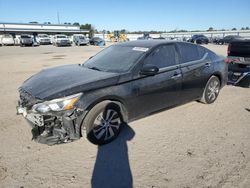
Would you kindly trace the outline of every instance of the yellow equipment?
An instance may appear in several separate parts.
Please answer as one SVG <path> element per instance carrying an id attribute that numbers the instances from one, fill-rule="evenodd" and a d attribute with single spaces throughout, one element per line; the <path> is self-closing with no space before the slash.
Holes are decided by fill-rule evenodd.
<path id="1" fill-rule="evenodd" d="M 108 37 L 111 42 L 125 42 L 130 40 L 128 39 L 126 34 L 121 34 L 120 31 L 114 31 L 114 33 L 108 34 Z"/>

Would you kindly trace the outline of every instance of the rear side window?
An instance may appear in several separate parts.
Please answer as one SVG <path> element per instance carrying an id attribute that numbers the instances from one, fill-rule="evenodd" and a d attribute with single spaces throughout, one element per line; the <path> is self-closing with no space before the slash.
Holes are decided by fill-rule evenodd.
<path id="1" fill-rule="evenodd" d="M 198 50 L 198 47 L 195 45 L 190 44 L 186 43 L 179 43 L 178 45 L 179 47 L 181 59 L 181 63 L 187 63 L 185 62 L 195 61 L 201 59 L 200 56 L 201 58 L 202 53 L 204 53 L 202 49 Z"/>
<path id="2" fill-rule="evenodd" d="M 197 46 L 199 55 L 199 59 L 202 59 L 206 53 L 207 51 L 204 47 L 200 46 Z"/>
<path id="3" fill-rule="evenodd" d="M 151 64 L 157 66 L 159 69 L 162 68 L 174 65 L 176 65 L 176 55 L 175 46 L 173 45 L 163 45 L 165 46 L 161 46 L 156 49 L 145 59 L 144 64 Z"/>
<path id="4" fill-rule="evenodd" d="M 213 52 L 209 50 L 207 50 L 209 56 L 212 61 L 214 61 L 218 59 L 218 55 L 217 55 Z"/>

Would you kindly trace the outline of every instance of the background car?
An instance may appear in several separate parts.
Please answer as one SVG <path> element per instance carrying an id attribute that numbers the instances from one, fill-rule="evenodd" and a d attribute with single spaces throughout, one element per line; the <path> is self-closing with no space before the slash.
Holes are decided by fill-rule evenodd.
<path id="1" fill-rule="evenodd" d="M 55 35 L 53 38 L 53 45 L 56 46 L 71 46 L 71 41 L 69 39 L 66 35 L 61 35 L 63 34 L 59 35 Z"/>
<path id="2" fill-rule="evenodd" d="M 73 40 L 74 44 L 78 46 L 83 45 L 88 45 L 89 43 L 89 39 L 83 35 L 73 35 Z"/>
<path id="3" fill-rule="evenodd" d="M 144 33 L 142 37 L 138 37 L 137 40 L 152 40 L 153 38 L 148 34 L 150 33 Z"/>
<path id="4" fill-rule="evenodd" d="M 26 46 L 32 46 L 33 44 L 33 39 L 30 35 L 24 34 L 23 33 L 20 37 L 20 45 L 21 47 Z"/>
<path id="5" fill-rule="evenodd" d="M 239 40 L 244 39 L 243 37 L 236 35 L 227 35 L 229 36 L 225 36 L 224 38 L 218 40 L 217 43 L 218 44 L 227 44 L 235 40 Z"/>
<path id="6" fill-rule="evenodd" d="M 228 78 L 228 83 L 237 86 L 248 88 L 250 88 L 250 40 L 235 40 L 228 44 L 228 51 L 227 62 L 229 63 L 228 70 L 229 73 Z"/>
<path id="7" fill-rule="evenodd" d="M 0 40 L 1 40 L 0 43 L 3 45 L 15 45 L 15 43 L 14 39 L 12 35 L 3 35 Z"/>
<path id="8" fill-rule="evenodd" d="M 202 35 L 193 35 L 191 38 L 191 40 L 190 38 L 188 42 L 190 42 L 198 44 L 208 44 L 209 42 L 209 40 L 206 36 Z"/>
<path id="9" fill-rule="evenodd" d="M 37 43 L 38 41 L 40 45 L 46 45 L 51 44 L 51 38 L 46 34 L 38 34 L 37 39 Z"/>
<path id="10" fill-rule="evenodd" d="M 102 43 L 104 46 L 105 44 L 105 42 L 102 38 L 98 37 L 94 37 L 89 40 L 89 44 L 94 45 L 98 45 Z"/>

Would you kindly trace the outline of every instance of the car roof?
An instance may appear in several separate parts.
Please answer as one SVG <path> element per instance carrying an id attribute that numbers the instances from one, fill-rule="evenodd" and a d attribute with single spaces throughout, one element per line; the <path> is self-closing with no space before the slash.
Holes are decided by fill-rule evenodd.
<path id="1" fill-rule="evenodd" d="M 152 48 L 159 45 L 173 43 L 183 43 L 179 41 L 174 41 L 162 39 L 158 39 L 156 40 L 138 40 L 126 42 L 117 44 L 117 45 L 122 46 L 135 47 L 139 47 Z"/>

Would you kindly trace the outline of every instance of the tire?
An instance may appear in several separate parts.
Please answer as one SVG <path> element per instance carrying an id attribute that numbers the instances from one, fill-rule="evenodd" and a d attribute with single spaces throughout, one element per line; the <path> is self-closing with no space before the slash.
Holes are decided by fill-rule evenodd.
<path id="1" fill-rule="evenodd" d="M 86 116 L 83 122 L 82 129 L 81 127 L 82 135 L 84 135 L 83 132 L 84 126 L 86 129 L 86 135 L 88 140 L 92 143 L 96 145 L 102 145 L 107 144 L 113 141 L 119 135 L 123 122 L 123 118 L 120 111 L 120 107 L 116 104 L 108 102 L 102 102 L 93 107 Z"/>
<path id="2" fill-rule="evenodd" d="M 216 76 L 211 76 L 207 83 L 205 88 L 203 92 L 202 98 L 199 100 L 203 103 L 206 104 L 212 104 L 217 98 L 219 94 L 220 90 L 220 81 L 218 77 Z"/>

